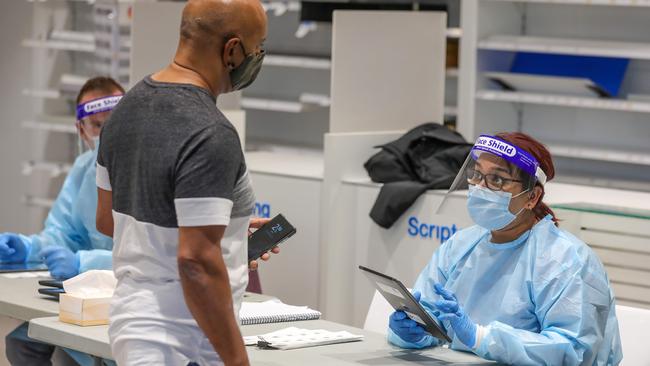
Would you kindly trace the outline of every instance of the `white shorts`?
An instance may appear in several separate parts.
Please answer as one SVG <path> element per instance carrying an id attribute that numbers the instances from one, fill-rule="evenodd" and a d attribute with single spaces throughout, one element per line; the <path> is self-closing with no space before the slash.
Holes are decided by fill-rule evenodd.
<path id="1" fill-rule="evenodd" d="M 110 317 L 109 336 L 113 355 L 118 365 L 174 365 L 185 366 L 192 361 L 200 365 L 223 365 L 219 356 L 192 316 L 185 303 L 181 286 L 179 281 L 154 284 L 126 279 L 119 281 L 111 304 Z"/>

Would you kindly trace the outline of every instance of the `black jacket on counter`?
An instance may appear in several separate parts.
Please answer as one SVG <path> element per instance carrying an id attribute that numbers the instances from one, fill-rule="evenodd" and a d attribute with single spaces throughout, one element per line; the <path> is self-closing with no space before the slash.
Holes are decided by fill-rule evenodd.
<path id="1" fill-rule="evenodd" d="M 369 216 L 381 227 L 390 228 L 398 219 L 415 201 L 422 194 L 429 189 L 444 189 L 449 188 L 466 158 L 472 146 L 458 133 L 442 125 L 434 123 L 426 123 L 412 129 L 398 139 L 387 144 L 378 146 L 382 150 L 370 158 L 364 166 L 373 182 L 384 183 Z"/>

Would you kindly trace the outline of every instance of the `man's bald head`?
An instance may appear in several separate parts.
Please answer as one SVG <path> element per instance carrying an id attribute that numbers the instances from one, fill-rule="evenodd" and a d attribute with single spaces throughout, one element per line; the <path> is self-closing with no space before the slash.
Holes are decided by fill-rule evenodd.
<path id="1" fill-rule="evenodd" d="M 266 16 L 259 0 L 189 0 L 183 11 L 180 32 L 180 39 L 181 47 L 188 46 L 194 48 L 202 48 L 208 46 L 221 45 L 230 38 L 237 37 L 254 41 L 258 38 L 264 39 L 266 30 Z"/>
<path id="2" fill-rule="evenodd" d="M 181 24 L 179 45 L 172 64 L 167 69 L 168 73 L 157 74 L 158 78 L 170 80 L 186 80 L 208 89 L 215 95 L 228 92 L 243 85 L 248 85 L 255 79 L 264 56 L 263 43 L 266 37 L 267 27 L 266 14 L 259 0 L 189 0 L 183 11 Z"/>

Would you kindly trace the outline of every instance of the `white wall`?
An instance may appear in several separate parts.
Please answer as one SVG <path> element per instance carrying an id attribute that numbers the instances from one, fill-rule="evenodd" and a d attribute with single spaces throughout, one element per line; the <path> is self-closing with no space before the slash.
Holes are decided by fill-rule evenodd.
<path id="1" fill-rule="evenodd" d="M 382 131 L 400 129 L 409 129 L 426 122 L 443 122 L 443 116 L 445 72 L 444 73 L 446 42 L 446 13 L 433 12 L 383 11 L 335 11 L 333 18 L 331 86 L 330 132 Z"/>
<path id="2" fill-rule="evenodd" d="M 0 196 L 0 232 L 9 231 L 28 231 L 35 228 L 29 226 L 28 209 L 20 202 L 28 179 L 21 174 L 21 164 L 24 157 L 29 155 L 29 142 L 29 132 L 20 126 L 20 122 L 31 115 L 31 100 L 27 97 L 21 95 L 22 89 L 30 85 L 31 75 L 31 55 L 30 50 L 21 46 L 22 37 L 26 37 L 32 31 L 32 4 L 25 1 L 10 1 L 3 4 L 3 10 L 0 14 L 0 48 L 3 54 L 2 71 L 2 84 L 0 90 L 0 114 L 2 118 L 0 122 L 0 167 L 1 171 Z"/>
<path id="3" fill-rule="evenodd" d="M 27 231 L 31 229 L 27 219 L 28 211 L 21 201 L 27 179 L 20 173 L 22 156 L 26 156 L 28 147 L 25 143 L 28 132 L 20 127 L 20 122 L 31 114 L 29 99 L 21 95 L 21 90 L 28 84 L 30 76 L 31 56 L 29 50 L 22 47 L 20 35 L 27 35 L 31 32 L 32 4 L 25 1 L 11 1 L 3 4 L 3 10 L 0 14 L 0 48 L 3 54 L 2 71 L 2 87 L 0 91 L 0 108 L 2 119 L 0 123 L 0 167 L 1 171 L 0 196 L 0 232 L 11 231 Z M 0 366 L 9 365 L 5 358 L 4 341 L 5 334 L 17 326 L 18 322 L 7 318 L 0 318 Z"/>
<path id="4" fill-rule="evenodd" d="M 271 260 L 262 263 L 259 270 L 262 289 L 264 294 L 277 297 L 287 304 L 305 305 L 318 309 L 319 253 L 319 223 L 320 191 L 322 183 L 321 179 L 309 179 L 251 172 L 253 186 L 259 207 L 254 214 L 263 217 L 267 215 L 271 218 L 281 213 L 296 227 L 298 233 L 280 245 L 282 253 L 273 256 Z"/>

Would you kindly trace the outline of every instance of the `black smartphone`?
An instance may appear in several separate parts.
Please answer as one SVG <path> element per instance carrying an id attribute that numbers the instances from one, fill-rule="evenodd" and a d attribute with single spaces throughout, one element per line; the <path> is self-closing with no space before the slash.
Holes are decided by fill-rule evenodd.
<path id="1" fill-rule="evenodd" d="M 43 286 L 58 288 L 62 289 L 63 288 L 63 284 L 62 281 L 51 279 L 53 280 L 39 280 L 38 283 Z"/>
<path id="2" fill-rule="evenodd" d="M 54 288 L 51 287 L 47 288 L 39 288 L 38 291 L 40 294 L 53 297 L 57 299 L 58 300 L 60 294 L 65 293 L 65 290 L 61 288 Z"/>
<path id="3" fill-rule="evenodd" d="M 282 214 L 279 214 L 265 224 L 248 237 L 248 261 L 256 260 L 268 251 L 296 233 L 296 228 L 288 222 Z"/>

